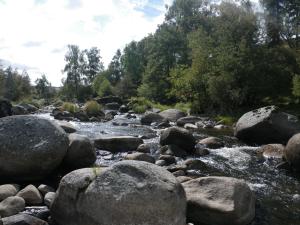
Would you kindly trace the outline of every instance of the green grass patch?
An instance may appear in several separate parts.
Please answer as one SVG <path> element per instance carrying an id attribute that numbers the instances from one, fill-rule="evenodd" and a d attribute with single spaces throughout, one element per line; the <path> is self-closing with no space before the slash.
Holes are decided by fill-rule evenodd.
<path id="1" fill-rule="evenodd" d="M 95 101 L 91 100 L 93 101 L 90 101 L 86 102 L 83 108 L 85 112 L 89 115 L 96 115 L 100 113 L 98 112 L 100 112 L 102 108 L 101 108 L 100 104 L 99 104 Z"/>
<path id="2" fill-rule="evenodd" d="M 236 118 L 231 116 L 225 115 L 219 115 L 215 117 L 215 120 L 218 121 L 222 121 L 222 124 L 230 126 L 232 126 L 237 120 Z"/>
<path id="3" fill-rule="evenodd" d="M 64 102 L 61 108 L 62 108 L 62 110 L 72 113 L 78 112 L 79 111 L 79 107 L 75 104 L 70 102 Z"/>

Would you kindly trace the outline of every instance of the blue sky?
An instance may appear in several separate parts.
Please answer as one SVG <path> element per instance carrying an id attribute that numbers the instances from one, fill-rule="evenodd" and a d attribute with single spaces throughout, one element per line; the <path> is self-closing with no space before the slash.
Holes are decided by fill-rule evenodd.
<path id="1" fill-rule="evenodd" d="M 77 44 L 83 49 L 95 46 L 100 48 L 103 61 L 107 65 L 118 48 L 122 48 L 128 43 L 133 40 L 140 40 L 148 34 L 154 32 L 159 24 L 163 21 L 166 10 L 165 5 L 170 5 L 173 0 L 60 0 L 0 0 L 0 25 L 1 29 L 0 40 L 0 59 L 5 60 L 3 64 L 12 64 L 21 69 L 27 69 L 33 81 L 43 73 L 45 73 L 52 84 L 60 87 L 63 76 L 61 71 L 64 66 L 64 56 L 67 44 Z"/>

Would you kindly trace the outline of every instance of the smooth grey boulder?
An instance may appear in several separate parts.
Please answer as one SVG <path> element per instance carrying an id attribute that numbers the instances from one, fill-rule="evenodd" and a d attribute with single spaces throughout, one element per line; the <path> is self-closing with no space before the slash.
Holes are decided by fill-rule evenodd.
<path id="1" fill-rule="evenodd" d="M 14 215 L 24 210 L 25 206 L 25 200 L 22 198 L 17 196 L 13 196 L 7 198 L 0 203 L 0 217 L 6 217 Z"/>
<path id="2" fill-rule="evenodd" d="M 197 122 L 202 121 L 203 118 L 195 116 L 186 116 L 188 117 L 183 117 L 177 120 L 176 124 L 178 125 L 176 126 L 184 127 L 185 124 L 194 124 L 194 126 Z"/>
<path id="3" fill-rule="evenodd" d="M 288 142 L 285 149 L 285 157 L 288 162 L 294 169 L 299 170 L 300 170 L 300 134 L 297 134 L 293 136 Z"/>
<path id="4" fill-rule="evenodd" d="M 20 214 L 8 217 L 2 219 L 3 221 L 3 225 L 48 225 L 48 223 L 47 222 L 35 217 L 24 213 L 25 214 Z"/>
<path id="5" fill-rule="evenodd" d="M 155 163 L 155 161 L 154 157 L 151 156 L 145 153 L 136 152 L 136 153 L 127 154 L 125 157 L 126 160 L 132 160 L 143 161 L 151 163 Z"/>
<path id="6" fill-rule="evenodd" d="M 208 148 L 212 149 L 216 149 L 224 147 L 224 141 L 223 143 L 222 139 L 215 137 L 209 137 L 204 139 L 203 139 L 198 142 L 199 144 L 203 145 Z"/>
<path id="7" fill-rule="evenodd" d="M 49 207 L 50 208 L 52 204 L 52 203 L 54 200 L 56 196 L 56 193 L 54 192 L 48 192 L 44 197 L 44 201 L 45 205 Z"/>
<path id="8" fill-rule="evenodd" d="M 8 197 L 15 196 L 19 190 L 19 189 L 18 185 L 8 184 L 4 184 L 6 185 L 0 185 L 0 202 Z"/>
<path id="9" fill-rule="evenodd" d="M 227 177 L 204 177 L 182 183 L 186 193 L 187 199 L 187 221 L 195 224 L 212 225 L 249 225 L 254 218 L 255 214 L 255 198 L 254 194 L 243 180 Z"/>
<path id="10" fill-rule="evenodd" d="M 57 194 L 51 206 L 51 215 L 55 222 L 60 225 L 146 225 L 186 225 L 186 200 L 184 190 L 173 175 L 164 169 L 153 164 L 145 162 L 128 160 L 117 163 L 107 169 L 94 168 L 77 170 L 70 173 L 61 180 Z"/>
<path id="11" fill-rule="evenodd" d="M 185 150 L 190 153 L 194 151 L 194 146 L 195 148 L 196 141 L 192 134 L 187 130 L 183 128 L 173 127 L 169 128 L 168 128 L 162 131 L 160 138 L 160 144 L 163 145 L 175 145 Z"/>
<path id="12" fill-rule="evenodd" d="M 139 145 L 136 151 L 144 153 L 150 153 L 151 151 L 151 146 L 148 144 L 143 144 Z"/>
<path id="13" fill-rule="evenodd" d="M 175 109 L 169 109 L 165 110 L 159 113 L 159 115 L 160 115 L 169 121 L 174 122 L 175 122 L 179 119 L 186 116 L 186 113 L 183 112 L 179 110 Z"/>
<path id="14" fill-rule="evenodd" d="M 67 133 L 75 133 L 77 131 L 75 127 L 70 123 L 66 121 L 57 121 L 58 125 Z"/>
<path id="15" fill-rule="evenodd" d="M 156 113 L 151 112 L 146 114 L 141 117 L 141 124 L 146 125 L 151 125 L 151 123 L 160 123 L 164 121 L 165 119 L 164 117 L 157 113 Z"/>
<path id="16" fill-rule="evenodd" d="M 17 196 L 22 197 L 25 201 L 27 205 L 38 205 L 42 203 L 43 201 L 42 195 L 36 187 L 32 185 L 28 185 L 23 189 L 18 192 Z"/>
<path id="17" fill-rule="evenodd" d="M 280 111 L 278 107 L 274 106 L 268 106 L 251 111 L 243 115 L 238 121 L 236 125 L 234 133 L 237 138 L 249 144 L 264 144 L 277 143 L 286 144 L 289 139 L 295 134 L 300 132 L 300 123 L 297 117 Z"/>
<path id="18" fill-rule="evenodd" d="M 264 145 L 260 147 L 257 151 L 257 153 L 262 155 L 264 158 L 269 159 L 282 159 L 284 155 L 285 147 L 284 145 L 280 144 L 267 144 L 269 145 Z"/>
<path id="19" fill-rule="evenodd" d="M 38 189 L 43 196 L 45 195 L 49 192 L 55 192 L 55 189 L 48 185 L 42 184 L 38 186 Z"/>
<path id="20" fill-rule="evenodd" d="M 46 119 L 33 116 L 12 116 L 8 117 L 0 118 L 0 177 L 3 179 L 19 181 L 35 180 L 43 178 L 49 174 L 60 165 L 67 151 L 69 141 L 65 132 L 55 123 Z"/>
<path id="21" fill-rule="evenodd" d="M 144 144 L 142 139 L 138 137 L 128 136 L 111 136 L 113 137 L 107 136 L 100 136 L 94 139 L 94 144 L 96 148 L 105 150 L 109 151 L 113 153 L 120 152 L 134 151 L 137 150 L 137 149 L 140 144 Z"/>
<path id="22" fill-rule="evenodd" d="M 70 134 L 69 137 L 69 145 L 68 150 L 63 162 L 63 165 L 70 168 L 75 169 L 83 168 L 91 166 L 95 163 L 96 159 L 96 152 L 93 144 L 91 140 L 87 137 L 82 135 L 76 134 Z"/>

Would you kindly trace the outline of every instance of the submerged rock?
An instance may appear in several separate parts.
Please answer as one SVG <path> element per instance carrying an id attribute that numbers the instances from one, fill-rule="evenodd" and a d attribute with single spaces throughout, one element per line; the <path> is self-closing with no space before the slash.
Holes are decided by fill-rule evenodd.
<path id="1" fill-rule="evenodd" d="M 168 128 L 161 133 L 160 142 L 161 145 L 175 145 L 185 150 L 190 153 L 192 153 L 194 150 L 194 146 L 195 148 L 196 141 L 192 134 L 188 131 L 186 129 L 174 127 L 170 127 L 172 128 Z"/>
<path id="2" fill-rule="evenodd" d="M 142 144 L 143 144 L 143 140 L 142 139 L 138 137 L 128 136 L 115 136 L 111 137 L 107 136 L 101 136 L 99 137 L 94 139 L 94 143 L 96 148 L 109 151 L 113 153 L 120 152 L 135 151 L 141 143 Z"/>
<path id="3" fill-rule="evenodd" d="M 238 121 L 235 128 L 235 136 L 241 140 L 247 143 L 252 144 L 260 144 L 279 143 L 284 144 L 295 134 L 300 132 L 300 123 L 297 117 L 283 112 L 280 112 L 278 108 L 274 106 L 269 106 L 254 110 L 243 115 Z"/>
<path id="4" fill-rule="evenodd" d="M 0 119 L 0 177 L 4 179 L 22 181 L 40 179 L 49 174 L 60 165 L 67 151 L 69 141 L 66 133 L 55 123 L 46 119 L 33 116 L 12 116 Z"/>
<path id="5" fill-rule="evenodd" d="M 69 225 L 97 225 L 101 224 L 118 225 L 172 225 L 185 225 L 186 221 L 185 217 L 186 201 L 184 190 L 173 175 L 164 169 L 153 164 L 137 161 L 123 161 L 105 169 L 83 169 L 74 171 L 67 175 L 62 179 L 58 189 L 57 196 L 51 206 L 51 213 L 52 217 L 58 224 Z"/>
<path id="6" fill-rule="evenodd" d="M 185 190 L 187 198 L 187 221 L 195 224 L 212 225 L 248 225 L 254 219 L 255 213 L 255 198 L 254 194 L 246 183 L 242 180 L 226 177 L 204 177 L 185 182 L 182 184 Z"/>

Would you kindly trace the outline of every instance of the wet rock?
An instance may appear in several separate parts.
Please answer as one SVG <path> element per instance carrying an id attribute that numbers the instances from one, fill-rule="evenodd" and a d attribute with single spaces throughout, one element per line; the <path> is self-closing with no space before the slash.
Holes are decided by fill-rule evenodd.
<path id="1" fill-rule="evenodd" d="M 8 100 L 4 99 L 0 99 L 0 118 L 8 116 L 11 116 L 12 114 L 12 105 Z"/>
<path id="2" fill-rule="evenodd" d="M 176 177 L 176 178 L 179 183 L 182 183 L 192 180 L 192 178 L 185 176 L 180 176 Z"/>
<path id="3" fill-rule="evenodd" d="M 0 119 L 0 177 L 4 179 L 10 180 L 12 179 L 18 181 L 41 179 L 42 178 L 49 174 L 60 165 L 67 151 L 69 141 L 66 133 L 55 123 L 46 119 L 33 116 L 13 116 Z"/>
<path id="4" fill-rule="evenodd" d="M 187 170 L 207 170 L 208 168 L 206 164 L 206 163 L 203 162 L 203 161 L 195 159 L 189 159 L 185 161 L 184 160 L 184 164 L 187 166 Z"/>
<path id="5" fill-rule="evenodd" d="M 119 110 L 120 106 L 117 102 L 111 102 L 113 103 L 109 103 L 105 104 L 105 109 L 108 110 Z"/>
<path id="6" fill-rule="evenodd" d="M 246 183 L 242 180 L 226 177 L 203 177 L 182 183 L 186 193 L 188 203 L 187 212 L 187 221 L 197 224 L 212 225 L 247 225 L 254 219 L 255 213 L 255 198 L 254 194 Z"/>
<path id="7" fill-rule="evenodd" d="M 135 151 L 141 143 L 142 144 L 143 144 L 143 140 L 141 138 L 130 136 L 115 136 L 111 137 L 105 136 L 101 136 L 93 140 L 96 148 L 109 151 L 113 153 L 120 152 Z"/>
<path id="8" fill-rule="evenodd" d="M 77 131 L 75 127 L 70 123 L 66 121 L 57 121 L 58 125 L 67 133 L 75 133 Z"/>
<path id="9" fill-rule="evenodd" d="M 38 111 L 38 108 L 31 104 L 23 103 L 19 104 L 19 105 L 26 109 L 27 112 L 30 113 L 34 113 Z"/>
<path id="10" fill-rule="evenodd" d="M 263 157 L 268 159 L 270 158 L 281 159 L 283 158 L 285 146 L 284 146 L 281 144 L 270 144 L 260 147 L 257 151 L 257 152 L 262 154 Z"/>
<path id="11" fill-rule="evenodd" d="M 214 128 L 215 129 L 221 130 L 224 129 L 228 129 L 228 126 L 220 124 L 219 125 L 215 125 Z"/>
<path id="12" fill-rule="evenodd" d="M 159 151 L 160 151 L 160 154 L 165 155 L 172 155 L 178 157 L 186 157 L 188 155 L 186 151 L 175 145 L 170 145 L 166 146 L 162 146 Z"/>
<path id="13" fill-rule="evenodd" d="M 18 105 L 14 105 L 13 107 L 12 105 L 12 115 L 25 115 L 30 113 L 22 106 Z"/>
<path id="14" fill-rule="evenodd" d="M 8 197 L 15 196 L 19 190 L 19 189 L 18 185 L 8 184 L 4 184 L 6 185 L 0 185 L 0 202 Z"/>
<path id="15" fill-rule="evenodd" d="M 82 135 L 76 134 L 70 134 L 69 137 L 69 145 L 68 150 L 63 162 L 64 166 L 68 167 L 69 168 L 77 169 L 91 166 L 95 163 L 96 159 L 96 152 L 92 142 L 91 141 L 88 137 Z"/>
<path id="16" fill-rule="evenodd" d="M 125 158 L 127 160 L 132 160 L 143 161 L 151 163 L 155 163 L 155 159 L 151 156 L 145 153 L 140 153 L 139 152 L 135 153 L 127 154 Z"/>
<path id="17" fill-rule="evenodd" d="M 121 113 L 125 113 L 129 111 L 129 108 L 127 106 L 123 105 L 121 105 L 119 109 L 120 114 Z"/>
<path id="18" fill-rule="evenodd" d="M 273 106 L 266 107 L 254 110 L 243 115 L 238 121 L 235 128 L 235 136 L 246 143 L 253 144 L 253 143 L 260 144 L 279 143 L 284 144 L 295 134 L 300 132 L 300 124 L 297 117 L 283 112 L 280 112 L 278 108 Z"/>
<path id="19" fill-rule="evenodd" d="M 171 127 L 171 123 L 170 125 L 169 121 L 164 121 L 154 126 L 158 129 L 161 129 Z"/>
<path id="20" fill-rule="evenodd" d="M 103 224 L 126 225 L 140 224 L 155 225 L 164 225 L 168 224 L 177 225 L 186 225 L 185 219 L 186 201 L 184 191 L 182 187 L 176 180 L 174 176 L 161 167 L 149 163 L 137 161 L 122 161 L 106 169 L 99 170 L 95 169 L 83 169 L 74 171 L 67 175 L 61 180 L 57 194 L 51 208 L 51 213 L 52 217 L 58 224 L 69 225 L 94 225 Z"/>
<path id="21" fill-rule="evenodd" d="M 78 111 L 80 112 L 75 112 L 74 115 L 75 118 L 82 122 L 89 122 L 90 120 L 89 121 L 89 117 L 85 112 L 81 111 Z"/>
<path id="22" fill-rule="evenodd" d="M 153 113 L 151 112 L 146 114 L 141 117 L 141 124 L 146 125 L 151 125 L 151 123 L 159 123 L 163 122 L 164 118 L 164 117 L 157 113 Z"/>
<path id="23" fill-rule="evenodd" d="M 283 170 L 291 170 L 291 166 L 288 162 L 284 161 L 282 162 L 281 162 L 276 165 L 276 169 Z"/>
<path id="24" fill-rule="evenodd" d="M 14 215 L 24 210 L 25 206 L 25 202 L 23 198 L 17 196 L 13 196 L 7 198 L 0 203 L 0 216 L 2 217 L 6 217 Z"/>
<path id="25" fill-rule="evenodd" d="M 45 205 L 49 207 L 50 208 L 52 203 L 54 200 L 56 196 L 56 193 L 54 192 L 48 192 L 44 197 L 44 201 Z"/>
<path id="26" fill-rule="evenodd" d="M 164 160 L 157 160 L 155 163 L 156 165 L 161 166 L 166 166 L 167 164 L 168 163 Z"/>
<path id="27" fill-rule="evenodd" d="M 106 113 L 105 116 L 105 120 L 108 121 L 113 120 L 115 116 L 116 114 L 117 116 L 117 111 L 110 111 Z"/>
<path id="28" fill-rule="evenodd" d="M 208 148 L 212 149 L 216 149 L 224 147 L 224 143 L 220 138 L 214 137 L 210 137 L 203 139 L 198 142 L 198 143 L 203 145 Z"/>
<path id="29" fill-rule="evenodd" d="M 136 151 L 144 153 L 150 153 L 151 151 L 150 145 L 146 144 L 143 144 L 139 145 Z"/>
<path id="30" fill-rule="evenodd" d="M 296 134 L 289 140 L 285 149 L 285 157 L 287 161 L 288 161 L 291 166 L 297 170 L 300 170 L 300 134 Z"/>
<path id="31" fill-rule="evenodd" d="M 176 160 L 174 156 L 170 155 L 161 155 L 159 158 L 159 160 L 164 160 L 167 164 L 168 165 L 175 163 L 176 163 Z"/>
<path id="32" fill-rule="evenodd" d="M 16 215 L 8 217 L 2 219 L 3 221 L 3 225 L 48 225 L 48 223 L 47 222 L 33 216 L 26 214 L 19 214 L 17 215 Z"/>
<path id="33" fill-rule="evenodd" d="M 170 127 L 172 128 L 168 128 L 161 133 L 160 140 L 160 144 L 163 145 L 175 145 L 183 149 L 189 153 L 191 153 L 194 151 L 194 147 L 196 143 L 196 141 L 192 134 L 187 131 L 186 129 L 174 127 Z"/>
<path id="34" fill-rule="evenodd" d="M 167 109 L 169 110 L 165 110 L 159 113 L 159 115 L 160 115 L 169 121 L 174 122 L 175 122 L 179 119 L 186 116 L 186 113 L 183 112 L 179 110 L 175 109 Z"/>
<path id="35" fill-rule="evenodd" d="M 27 205 L 38 205 L 42 203 L 43 201 L 42 195 L 41 195 L 39 191 L 36 187 L 32 185 L 28 185 L 23 189 L 18 192 L 17 196 L 18 196 L 24 199 Z"/>
<path id="36" fill-rule="evenodd" d="M 202 157 L 200 156 L 205 156 L 209 154 L 210 153 L 209 150 L 202 145 L 197 144 L 195 147 L 195 155 L 199 156 Z"/>
<path id="37" fill-rule="evenodd" d="M 202 120 L 202 118 L 201 117 L 191 116 L 186 116 L 188 117 L 183 117 L 177 120 L 176 124 L 178 125 L 176 126 L 184 127 L 185 124 L 191 124 L 195 125 L 197 122 Z"/>
<path id="38" fill-rule="evenodd" d="M 185 171 L 187 170 L 187 166 L 184 164 L 179 164 L 175 165 L 171 165 L 165 168 L 169 171 L 172 172 L 172 173 L 180 170 Z"/>
<path id="39" fill-rule="evenodd" d="M 55 192 L 55 189 L 48 185 L 42 184 L 38 186 L 38 189 L 43 196 L 44 196 L 49 192 Z"/>
<path id="40" fill-rule="evenodd" d="M 184 125 L 184 128 L 188 130 L 197 130 L 198 128 L 196 125 L 187 123 L 187 124 Z"/>

